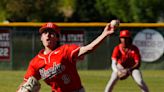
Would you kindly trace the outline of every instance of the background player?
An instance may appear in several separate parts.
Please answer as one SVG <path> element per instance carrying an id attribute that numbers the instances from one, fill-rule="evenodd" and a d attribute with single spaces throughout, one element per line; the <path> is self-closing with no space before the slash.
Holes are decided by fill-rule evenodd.
<path id="1" fill-rule="evenodd" d="M 140 87 L 142 92 L 149 92 L 149 91 L 144 81 L 143 80 L 142 75 L 139 69 L 140 65 L 140 54 L 138 48 L 134 45 L 132 43 L 131 33 L 127 30 L 123 30 L 121 31 L 120 32 L 120 44 L 115 47 L 113 51 L 112 58 L 112 69 L 113 71 L 110 79 L 105 89 L 105 92 L 112 92 L 114 86 L 119 79 L 121 80 L 125 79 L 130 75 L 132 76 L 134 80 L 138 85 Z"/>
<path id="2" fill-rule="evenodd" d="M 85 91 L 81 83 L 81 81 L 76 68 L 76 63 L 79 58 L 84 55 L 91 52 L 99 46 L 102 41 L 109 35 L 109 36 L 114 33 L 115 27 L 114 27 L 109 24 L 107 24 L 104 30 L 101 35 L 97 37 L 94 41 L 89 44 L 85 46 L 80 47 L 76 45 L 69 45 L 67 44 L 60 46 L 59 42 L 59 38 L 60 32 L 58 26 L 52 23 L 45 23 L 39 30 L 39 31 L 41 35 L 41 41 L 44 47 L 45 48 L 41 50 L 38 55 L 37 55 L 31 60 L 26 73 L 24 77 L 24 81 L 23 82 L 18 89 L 18 92 L 26 92 L 30 91 L 34 92 L 38 92 L 40 88 L 40 84 L 38 81 L 38 80 L 43 79 L 47 84 L 51 86 L 52 92 L 85 92 Z"/>

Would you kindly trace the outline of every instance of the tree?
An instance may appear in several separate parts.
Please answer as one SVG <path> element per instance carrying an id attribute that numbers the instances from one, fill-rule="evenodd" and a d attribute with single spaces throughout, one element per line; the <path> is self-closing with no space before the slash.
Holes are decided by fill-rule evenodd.
<path id="1" fill-rule="evenodd" d="M 162 12 L 159 8 L 159 6 L 162 10 L 162 6 L 163 7 L 161 2 L 163 1 L 159 0 L 142 0 L 139 2 L 136 0 L 129 0 L 130 2 L 129 1 L 130 8 L 132 19 L 132 21 L 139 22 L 156 22 L 158 21 L 158 17 L 160 17 L 160 15 L 163 11 Z"/>
<path id="2" fill-rule="evenodd" d="M 116 17 L 122 21 L 125 22 L 156 22 L 158 21 L 158 17 L 164 16 L 163 15 L 163 11 L 160 11 L 164 9 L 164 7 L 162 1 L 163 0 L 139 0 L 141 1 L 135 0 L 95 0 L 97 1 L 96 5 L 99 7 L 96 7 L 100 14 L 105 14 L 110 15 L 110 14 Z M 160 6 L 160 10 L 159 8 Z"/>
<path id="3" fill-rule="evenodd" d="M 76 7 L 76 1 L 74 0 L 59 0 L 58 7 L 57 8 L 60 14 L 61 13 L 63 15 L 64 19 L 65 22 L 69 21 L 69 17 L 70 19 L 75 11 Z"/>
<path id="4" fill-rule="evenodd" d="M 74 20 L 75 21 L 82 22 L 86 22 L 93 21 L 91 22 L 97 21 L 101 21 L 101 18 L 95 7 L 96 0 L 87 0 L 89 1 L 83 0 L 77 0 L 77 5 L 76 10 L 73 16 Z"/>
<path id="5" fill-rule="evenodd" d="M 7 18 L 11 21 L 27 21 L 26 18 L 28 15 L 28 13 L 30 5 L 25 2 L 28 0 L 24 1 L 26 0 L 8 0 L 7 4 L 6 5 Z"/>
<path id="6" fill-rule="evenodd" d="M 21 22 L 32 21 L 42 22 L 51 21 L 57 19 L 57 20 L 59 19 L 58 16 L 60 16 L 57 10 L 57 4 L 58 0 L 54 1 L 50 0 L 36 0 L 35 2 L 32 0 L 8 0 L 6 4 L 6 8 L 5 6 L 7 13 L 7 18 L 12 21 L 23 21 Z"/>
<path id="7" fill-rule="evenodd" d="M 1 13 L 0 17 L 0 21 L 7 19 L 11 21 L 19 21 L 26 22 L 24 21 L 48 22 L 46 21 L 67 22 L 106 22 L 112 19 L 116 19 L 116 18 L 121 20 L 121 22 L 153 22 L 164 21 L 164 14 L 163 12 L 164 8 L 164 4 L 162 0 L 139 0 L 141 1 L 135 0 L 87 0 L 89 1 L 83 0 L 34 0 L 36 1 L 30 0 L 0 0 L 0 13 Z"/>
<path id="8" fill-rule="evenodd" d="M 6 4 L 6 0 L 1 0 L 0 3 L 1 1 L 0 6 L 0 21 L 4 21 L 6 18 L 6 16 L 5 18 L 6 14 L 4 6 Z"/>

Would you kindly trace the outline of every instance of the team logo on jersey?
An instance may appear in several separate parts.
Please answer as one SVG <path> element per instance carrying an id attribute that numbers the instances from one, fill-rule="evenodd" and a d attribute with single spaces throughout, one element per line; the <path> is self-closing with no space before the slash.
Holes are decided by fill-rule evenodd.
<path id="1" fill-rule="evenodd" d="M 54 54 L 57 54 L 61 51 L 59 50 L 57 51 L 55 51 Z"/>
<path id="2" fill-rule="evenodd" d="M 44 68 L 39 69 L 39 73 L 40 73 L 42 79 L 44 79 L 49 78 L 49 79 L 61 73 L 65 70 L 65 66 L 61 64 L 56 64 L 56 62 L 54 62 L 53 66 L 48 69 L 45 70 Z"/>

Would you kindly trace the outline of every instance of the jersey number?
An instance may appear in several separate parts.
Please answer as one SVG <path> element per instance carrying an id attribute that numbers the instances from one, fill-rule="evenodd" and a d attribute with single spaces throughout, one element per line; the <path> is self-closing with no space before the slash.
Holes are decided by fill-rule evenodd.
<path id="1" fill-rule="evenodd" d="M 70 83 L 70 79 L 68 75 L 67 76 L 66 74 L 62 76 L 62 81 L 63 79 L 64 84 L 66 84 Z"/>

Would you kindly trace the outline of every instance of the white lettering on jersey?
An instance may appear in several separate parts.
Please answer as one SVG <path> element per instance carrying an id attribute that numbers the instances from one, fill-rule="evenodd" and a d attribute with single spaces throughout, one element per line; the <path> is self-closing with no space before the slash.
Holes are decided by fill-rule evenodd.
<path id="1" fill-rule="evenodd" d="M 61 73 L 65 70 L 65 66 L 61 64 L 58 64 L 54 63 L 54 65 L 48 69 L 46 70 L 43 68 L 39 69 L 39 73 L 40 73 L 42 79 L 51 78 Z"/>

